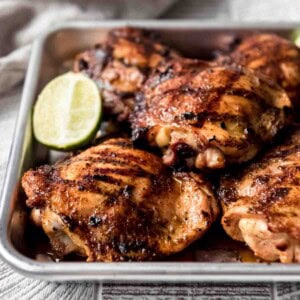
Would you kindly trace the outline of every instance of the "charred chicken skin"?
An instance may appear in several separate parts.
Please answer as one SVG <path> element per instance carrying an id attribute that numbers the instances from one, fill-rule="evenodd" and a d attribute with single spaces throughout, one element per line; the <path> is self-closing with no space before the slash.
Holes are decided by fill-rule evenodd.
<path id="1" fill-rule="evenodd" d="M 133 261 L 151 260 L 180 251 L 202 236 L 216 218 L 219 212 L 218 206 L 210 186 L 200 175 L 194 173 L 172 172 L 167 170 L 158 156 L 141 150 L 134 149 L 131 140 L 120 138 L 108 140 L 97 146 L 90 148 L 75 156 L 51 166 L 42 166 L 35 170 L 30 170 L 23 175 L 22 184 L 28 197 L 27 204 L 32 210 L 32 219 L 41 226 L 48 236 L 54 249 L 62 255 L 75 252 L 87 257 L 88 261 Z"/>
<path id="2" fill-rule="evenodd" d="M 196 60 L 178 59 L 159 66 L 148 80 L 138 98 L 135 110 L 131 118 L 133 133 L 133 140 L 141 144 L 146 143 L 162 149 L 164 154 L 163 159 L 164 163 L 171 166 L 204 169 L 215 169 L 222 168 L 232 163 L 239 163 L 247 161 L 253 158 L 264 143 L 271 140 L 281 128 L 285 126 L 289 119 L 286 114 L 291 105 L 289 97 L 279 86 L 256 76 L 246 70 L 232 66 L 219 66 Z"/>
<path id="3" fill-rule="evenodd" d="M 296 109 L 300 110 L 300 49 L 295 46 L 292 42 L 273 34 L 257 34 L 244 38 L 241 42 L 228 56 L 222 56 L 217 60 L 223 64 L 233 63 L 242 66 L 260 73 L 275 81 L 284 89 L 285 89 L 292 101 L 292 102 Z"/>
<path id="4" fill-rule="evenodd" d="M 141 88 L 147 77 L 150 70 L 156 67 L 159 63 L 164 62 L 178 55 L 173 51 L 156 40 L 152 33 L 142 30 L 134 28 L 119 28 L 109 32 L 107 40 L 103 43 L 97 45 L 92 49 L 83 52 L 77 55 L 74 66 L 75 71 L 85 73 L 97 83 L 102 94 L 105 113 L 116 117 L 118 121 L 126 121 L 134 105 L 134 94 Z"/>
<path id="5" fill-rule="evenodd" d="M 300 262 L 300 130 L 296 128 L 282 144 L 272 149 L 257 162 L 253 163 L 247 168 L 238 174 L 228 176 L 222 179 L 220 188 L 218 192 L 223 208 L 223 212 L 222 225 L 229 236 L 236 240 L 245 241 L 258 257 L 268 261 L 280 261 L 284 263 L 296 262 Z"/>

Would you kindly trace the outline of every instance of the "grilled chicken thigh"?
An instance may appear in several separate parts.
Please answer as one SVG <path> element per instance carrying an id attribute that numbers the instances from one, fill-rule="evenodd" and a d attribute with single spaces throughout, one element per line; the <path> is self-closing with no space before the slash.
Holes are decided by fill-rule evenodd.
<path id="1" fill-rule="evenodd" d="M 35 170 L 30 170 L 23 175 L 22 184 L 28 197 L 27 205 L 32 208 L 32 218 L 48 235 L 55 250 L 62 255 L 75 252 L 87 257 L 87 261 L 151 260 L 164 255 L 168 255 L 182 250 L 195 240 L 202 236 L 216 218 L 219 211 L 216 200 L 209 185 L 200 175 L 193 173 L 173 173 L 165 168 L 160 158 L 150 153 L 132 148 L 132 144 L 129 140 L 120 138 L 109 140 L 55 165 L 51 166 L 42 166 Z"/>
<path id="2" fill-rule="evenodd" d="M 134 105 L 134 94 L 141 88 L 151 69 L 156 67 L 160 63 L 168 60 L 169 58 L 178 56 L 175 52 L 158 42 L 150 32 L 134 28 L 119 28 L 109 32 L 107 40 L 102 44 L 97 45 L 92 49 L 83 52 L 77 55 L 74 66 L 74 70 L 78 72 L 80 71 L 86 74 L 91 78 L 96 81 L 102 94 L 104 107 L 106 114 L 112 115 L 116 116 L 118 121 L 123 121 L 127 119 Z"/>
<path id="3" fill-rule="evenodd" d="M 277 82 L 280 86 L 286 90 L 296 108 L 300 110 L 300 50 L 291 42 L 274 34 L 257 34 L 244 38 L 232 53 L 227 56 L 222 56 L 217 60 L 223 64 L 234 63 L 263 74 Z"/>
<path id="4" fill-rule="evenodd" d="M 137 100 L 137 104 L 131 119 L 133 131 L 133 140 L 142 144 L 146 142 L 152 146 L 159 146 L 164 152 L 163 160 L 165 164 L 180 167 L 218 169 L 232 163 L 240 163 L 253 158 L 264 143 L 271 140 L 276 134 L 288 121 L 286 113 L 291 105 L 289 97 L 280 87 L 256 76 L 242 69 L 231 66 L 219 66 L 196 60 L 180 59 L 159 66 L 148 80 Z"/>
<path id="5" fill-rule="evenodd" d="M 300 262 L 300 129 L 293 132 L 282 144 L 272 149 L 261 159 L 257 162 L 252 164 L 246 169 L 238 174 L 231 175 L 223 179 L 218 193 L 223 207 L 223 214 L 222 223 L 225 230 L 232 238 L 236 240 L 245 241 L 258 257 L 268 261 L 275 261 L 279 260 L 284 263 L 296 262 Z"/>

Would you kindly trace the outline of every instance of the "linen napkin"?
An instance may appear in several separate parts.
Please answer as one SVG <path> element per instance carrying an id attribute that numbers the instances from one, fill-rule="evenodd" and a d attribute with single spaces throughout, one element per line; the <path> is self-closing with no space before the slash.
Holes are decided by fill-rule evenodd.
<path id="1" fill-rule="evenodd" d="M 83 1 L 77 0 L 72 1 L 60 0 L 10 0 L 8 1 L 0 1 L 0 94 L 8 90 L 23 80 L 27 65 L 30 53 L 30 45 L 34 38 L 52 26 L 64 21 L 71 20 L 92 20 L 115 19 L 138 19 L 153 18 L 157 17 L 165 11 L 176 0 L 153 0 L 149 1 L 145 0 L 87 0 Z"/>

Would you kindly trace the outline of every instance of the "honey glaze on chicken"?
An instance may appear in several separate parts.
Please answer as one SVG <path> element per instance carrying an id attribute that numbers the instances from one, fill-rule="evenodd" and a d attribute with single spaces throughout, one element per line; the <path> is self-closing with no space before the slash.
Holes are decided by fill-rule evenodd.
<path id="1" fill-rule="evenodd" d="M 46 165 L 26 172 L 22 180 L 22 185 L 28 198 L 27 204 L 32 210 L 32 218 L 37 225 L 41 226 L 49 238 L 53 248 L 62 255 L 74 252 L 87 257 L 87 261 L 134 261 L 151 260 L 181 251 L 191 243 L 202 236 L 215 220 L 219 212 L 219 208 L 210 186 L 201 175 L 193 173 L 173 172 L 165 168 L 160 158 L 150 153 L 133 148 L 132 144 L 129 140 L 120 138 L 108 140 L 97 146 L 90 148 L 75 156 L 51 166 Z"/>
<path id="2" fill-rule="evenodd" d="M 286 93 L 277 85 L 254 75 L 244 69 L 232 66 L 220 66 L 196 60 L 180 59 L 159 66 L 152 76 L 150 77 L 138 98 L 136 107 L 131 119 L 133 131 L 133 140 L 137 143 L 147 143 L 161 148 L 164 154 L 163 159 L 164 163 L 171 166 L 204 169 L 218 169 L 230 164 L 244 162 L 253 158 L 264 144 L 272 139 L 288 122 L 287 112 L 291 106 L 290 100 Z"/>
<path id="3" fill-rule="evenodd" d="M 126 121 L 134 105 L 134 94 L 139 91 L 146 79 L 151 69 L 155 68 L 158 64 L 178 55 L 171 49 L 157 41 L 153 33 L 136 28 L 125 27 L 112 30 L 108 33 L 107 40 L 101 44 L 97 44 L 94 48 L 83 52 L 77 55 L 74 65 L 75 72 L 83 72 L 95 81 L 99 86 L 103 99 L 104 110 L 106 115 L 113 116 L 119 121 Z"/>
<path id="4" fill-rule="evenodd" d="M 220 188 L 218 194 L 222 204 L 223 212 L 222 225 L 229 236 L 236 240 L 245 241 L 258 257 L 268 261 L 280 261 L 284 263 L 296 262 L 300 262 L 300 129 L 296 129 L 290 133 L 282 144 L 273 148 L 259 160 L 244 170 L 234 174 L 226 176 L 222 179 Z"/>

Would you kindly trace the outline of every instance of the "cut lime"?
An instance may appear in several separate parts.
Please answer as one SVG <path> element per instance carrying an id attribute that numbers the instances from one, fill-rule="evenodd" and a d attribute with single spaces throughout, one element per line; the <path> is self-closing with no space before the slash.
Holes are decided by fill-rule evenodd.
<path id="1" fill-rule="evenodd" d="M 69 150 L 77 148 L 85 144 L 93 138 L 97 131 L 101 117 L 102 107 L 99 91 L 95 83 L 90 79 L 82 74 L 70 72 L 55 78 L 45 86 L 39 96 L 34 108 L 33 117 L 33 128 L 36 139 L 41 143 L 55 149 L 65 150 Z"/>
<path id="2" fill-rule="evenodd" d="M 297 47 L 300 47 L 300 29 L 295 29 L 292 33 L 292 37 L 291 37 L 293 42 L 295 43 Z"/>

